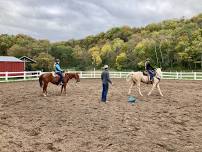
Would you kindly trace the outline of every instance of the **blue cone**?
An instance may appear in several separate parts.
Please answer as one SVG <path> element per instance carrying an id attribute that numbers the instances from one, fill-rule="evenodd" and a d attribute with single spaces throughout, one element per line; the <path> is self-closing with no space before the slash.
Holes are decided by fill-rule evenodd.
<path id="1" fill-rule="evenodd" d="M 136 101 L 136 97 L 132 96 L 128 96 L 128 102 L 133 103 Z"/>

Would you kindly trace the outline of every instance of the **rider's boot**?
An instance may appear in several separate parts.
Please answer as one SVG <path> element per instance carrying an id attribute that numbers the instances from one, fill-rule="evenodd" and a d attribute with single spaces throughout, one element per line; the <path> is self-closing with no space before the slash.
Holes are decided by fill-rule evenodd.
<path id="1" fill-rule="evenodd" d="M 60 83 L 60 85 L 63 85 L 64 84 L 63 79 Z"/>

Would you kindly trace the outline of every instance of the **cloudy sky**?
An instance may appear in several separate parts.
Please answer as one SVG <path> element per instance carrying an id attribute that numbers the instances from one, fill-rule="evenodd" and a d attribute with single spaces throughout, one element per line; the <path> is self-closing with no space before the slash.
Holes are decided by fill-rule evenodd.
<path id="1" fill-rule="evenodd" d="M 104 32 L 108 30 L 112 27 L 119 26 L 128 25 L 132 27 L 139 27 L 150 23 L 157 22 L 167 19 L 180 18 L 184 16 L 187 18 L 202 12 L 202 0 L 0 0 L 0 34 L 6 33 L 11 34 L 16 34 L 21 33 L 26 34 L 38 39 L 48 39 L 52 41 L 56 41 L 72 39 L 78 39 L 83 38 L 88 35 L 96 34 L 100 32 Z"/>

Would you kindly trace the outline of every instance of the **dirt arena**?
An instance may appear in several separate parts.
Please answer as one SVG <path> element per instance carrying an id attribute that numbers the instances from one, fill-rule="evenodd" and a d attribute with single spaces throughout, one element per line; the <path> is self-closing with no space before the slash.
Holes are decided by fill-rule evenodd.
<path id="1" fill-rule="evenodd" d="M 114 85 L 109 88 L 109 102 L 105 104 L 99 102 L 101 90 L 101 84 L 99 79 L 83 79 L 76 87 L 72 80 L 68 87 L 68 96 L 59 96 L 60 87 L 49 85 L 47 97 L 43 97 L 37 81 L 9 83 L 0 83 L 0 151 L 3 152 L 94 152 L 202 152 L 202 81 L 186 81 L 162 80 L 161 87 L 164 97 L 160 97 L 156 89 L 150 97 L 145 96 L 151 86 L 143 85 L 142 90 L 144 97 L 140 97 L 134 88 L 132 94 L 136 96 L 139 101 L 134 104 L 127 103 L 127 97 L 128 85 L 124 79 L 113 79 Z"/>

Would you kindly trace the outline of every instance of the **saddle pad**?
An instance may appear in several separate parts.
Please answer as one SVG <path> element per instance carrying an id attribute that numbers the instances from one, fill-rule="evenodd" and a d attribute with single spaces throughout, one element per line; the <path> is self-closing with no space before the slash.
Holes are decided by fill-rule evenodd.
<path id="1" fill-rule="evenodd" d="M 53 77 L 57 77 L 58 76 L 59 78 L 59 75 L 54 72 L 51 72 L 53 76 Z M 65 73 L 62 73 L 63 77 L 65 77 Z"/>
<path id="2" fill-rule="evenodd" d="M 143 71 L 143 75 L 147 76 L 148 74 L 148 72 L 147 71 Z"/>

